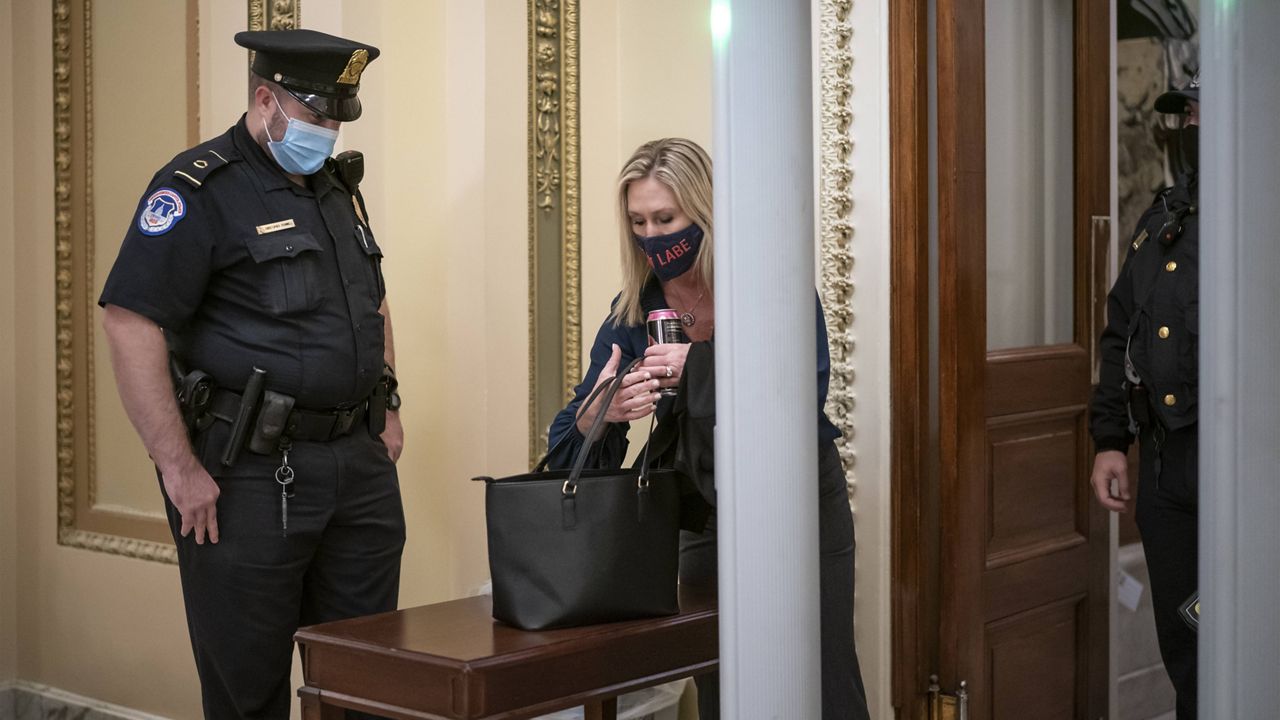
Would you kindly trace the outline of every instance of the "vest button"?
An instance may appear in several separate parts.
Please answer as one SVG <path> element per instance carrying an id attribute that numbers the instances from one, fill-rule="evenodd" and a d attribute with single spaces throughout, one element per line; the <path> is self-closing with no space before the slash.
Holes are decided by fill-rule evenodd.
<path id="1" fill-rule="evenodd" d="M 1166 326 L 1161 326 L 1158 331 L 1159 338 L 1166 339 L 1170 336 L 1170 329 Z"/>
<path id="2" fill-rule="evenodd" d="M 1168 394 L 1164 396 L 1163 402 L 1167 406 L 1173 406 L 1177 403 L 1176 397 L 1172 394 Z"/>
<path id="3" fill-rule="evenodd" d="M 1165 268 L 1167 272 L 1173 272 L 1177 269 L 1177 265 L 1176 261 L 1170 261 L 1166 264 Z"/>

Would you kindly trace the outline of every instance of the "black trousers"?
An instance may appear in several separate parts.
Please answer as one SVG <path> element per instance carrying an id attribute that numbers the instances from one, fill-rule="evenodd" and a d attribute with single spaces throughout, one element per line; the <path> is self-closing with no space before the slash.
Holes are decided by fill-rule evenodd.
<path id="1" fill-rule="evenodd" d="M 819 510 L 821 668 L 822 720 L 870 720 L 865 691 L 854 642 L 854 531 L 843 469 L 834 442 L 825 442 L 819 448 L 818 504 Z M 715 522 L 713 516 L 707 528 L 702 534 L 681 531 L 680 580 L 681 584 L 717 586 L 718 568 Z M 718 720 L 720 716 L 718 672 L 696 677 L 700 720 Z"/>
<path id="2" fill-rule="evenodd" d="M 1140 438 L 1140 474 L 1136 511 L 1136 518 L 1149 571 L 1158 641 L 1164 665 L 1176 692 L 1176 715 L 1178 720 L 1195 720 L 1197 710 L 1197 636 L 1179 615 L 1179 607 L 1197 590 L 1198 546 L 1198 430 L 1193 427 L 1167 433 L 1144 428 Z M 1155 472 L 1158 457 L 1160 472 Z"/>
<path id="3" fill-rule="evenodd" d="M 290 680 L 294 631 L 301 626 L 396 609 L 405 526 L 396 470 L 383 444 L 361 427 L 331 443 L 296 443 L 288 458 L 296 473 L 294 497 L 288 500 L 288 533 L 282 537 L 281 490 L 273 478 L 281 457 L 242 453 L 236 465 L 215 476 L 221 492 L 217 505 L 220 543 L 196 545 L 193 534 L 179 537 L 180 517 L 166 495 L 166 506 L 177 549 L 190 638 L 201 683 L 204 714 L 210 720 L 241 718 L 289 718 L 292 695 Z"/>

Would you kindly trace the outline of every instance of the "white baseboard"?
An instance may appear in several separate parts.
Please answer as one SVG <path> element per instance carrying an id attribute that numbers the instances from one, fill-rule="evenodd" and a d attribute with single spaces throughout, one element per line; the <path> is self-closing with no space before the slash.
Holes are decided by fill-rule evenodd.
<path id="1" fill-rule="evenodd" d="M 40 698 L 45 709 L 38 720 L 50 716 L 49 708 L 64 708 L 73 712 L 60 711 L 52 717 L 80 717 L 79 711 L 93 711 L 83 715 L 95 719 L 102 718 L 106 720 L 169 720 L 162 717 L 82 696 L 49 686 L 22 680 L 0 682 L 0 697 L 8 690 L 13 690 L 13 706 L 0 703 L 0 720 L 20 720 L 17 714 L 18 696 L 34 696 Z"/>

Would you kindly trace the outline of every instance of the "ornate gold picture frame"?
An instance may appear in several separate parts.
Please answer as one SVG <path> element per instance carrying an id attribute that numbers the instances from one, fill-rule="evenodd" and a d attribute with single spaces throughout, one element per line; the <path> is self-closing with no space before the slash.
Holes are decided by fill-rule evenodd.
<path id="1" fill-rule="evenodd" d="M 55 214 L 57 466 L 58 480 L 58 542 L 64 545 L 164 562 L 177 561 L 169 530 L 157 503 L 144 508 L 103 502 L 105 477 L 98 475 L 94 332 L 96 324 L 94 174 L 111 168 L 94 168 L 95 145 L 93 0 L 53 0 Z M 186 0 L 186 135 L 191 144 L 198 142 L 198 0 Z M 295 27 L 299 16 L 299 0 L 249 0 L 247 26 L 252 29 Z M 134 78 L 138 68 L 125 66 L 117 70 Z M 100 80 L 102 70 L 117 71 L 115 66 L 97 68 Z"/>
<path id="2" fill-rule="evenodd" d="M 545 451 L 548 427 L 581 377 L 579 99 L 578 94 L 578 0 L 528 0 L 529 131 L 529 308 L 530 458 L 533 465 Z"/>

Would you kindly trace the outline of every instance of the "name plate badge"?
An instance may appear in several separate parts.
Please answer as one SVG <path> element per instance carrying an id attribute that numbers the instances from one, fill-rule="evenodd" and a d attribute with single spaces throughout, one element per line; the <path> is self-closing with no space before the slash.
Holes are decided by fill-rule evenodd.
<path id="1" fill-rule="evenodd" d="M 257 235 L 262 235 L 296 227 L 294 219 L 288 219 L 272 223 L 256 226 Z"/>

